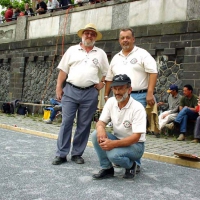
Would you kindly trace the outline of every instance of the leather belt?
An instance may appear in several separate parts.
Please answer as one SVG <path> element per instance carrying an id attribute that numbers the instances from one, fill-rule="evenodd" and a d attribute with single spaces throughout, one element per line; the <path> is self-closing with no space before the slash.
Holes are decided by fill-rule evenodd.
<path id="1" fill-rule="evenodd" d="M 143 89 L 145 90 L 133 91 L 130 93 L 142 93 L 147 92 L 147 89 Z"/>
<path id="2" fill-rule="evenodd" d="M 67 82 L 68 84 L 77 89 L 82 90 L 86 90 L 91 88 L 95 86 L 93 85 L 86 87 L 79 87 L 74 85 L 69 82 Z"/>

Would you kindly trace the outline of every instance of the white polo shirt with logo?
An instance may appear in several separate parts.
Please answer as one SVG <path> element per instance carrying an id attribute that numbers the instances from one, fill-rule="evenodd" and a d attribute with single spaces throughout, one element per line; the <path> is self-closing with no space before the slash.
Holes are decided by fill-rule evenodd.
<path id="1" fill-rule="evenodd" d="M 121 51 L 114 56 L 110 64 L 106 78 L 107 81 L 112 81 L 114 76 L 120 74 L 125 74 L 129 76 L 131 80 L 132 91 L 137 91 L 149 88 L 148 87 L 149 77 L 150 72 L 151 73 L 157 73 L 157 67 L 156 62 L 152 56 L 145 50 L 136 46 L 135 45 L 133 49 L 126 57 Z"/>
<path id="2" fill-rule="evenodd" d="M 146 113 L 144 108 L 142 104 L 135 100 L 131 97 L 125 107 L 124 107 L 120 110 L 119 106 L 118 108 L 118 103 L 115 98 L 116 97 L 112 97 L 107 100 L 107 101 L 104 107 L 101 115 L 99 120 L 103 121 L 107 124 L 108 122 L 112 121 L 113 125 L 113 131 L 115 136 L 120 139 L 127 137 L 135 133 L 141 133 L 141 138 L 140 136 L 139 142 L 145 142 L 146 140 Z"/>
<path id="3" fill-rule="evenodd" d="M 101 72 L 102 76 L 106 76 L 106 75 L 109 65 L 106 53 L 101 49 L 97 47 L 94 46 L 92 50 L 87 53 L 79 44 L 69 47 L 68 49 L 65 53 L 60 62 L 57 68 L 60 69 L 68 74 L 67 82 L 69 82 L 74 85 L 80 87 L 87 87 L 99 83 L 99 72 Z"/>

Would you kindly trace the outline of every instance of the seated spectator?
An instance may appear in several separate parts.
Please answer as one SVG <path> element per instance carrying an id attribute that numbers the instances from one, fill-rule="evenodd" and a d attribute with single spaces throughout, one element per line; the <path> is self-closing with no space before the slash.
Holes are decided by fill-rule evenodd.
<path id="1" fill-rule="evenodd" d="M 200 96 L 199 94 L 198 105 L 196 108 L 197 113 L 198 111 L 199 116 L 197 117 L 194 131 L 194 140 L 192 140 L 192 143 L 200 143 Z"/>
<path id="2" fill-rule="evenodd" d="M 36 11 L 39 15 L 44 14 L 47 12 L 47 7 L 46 3 L 42 0 L 38 0 L 37 9 Z"/>
<path id="3" fill-rule="evenodd" d="M 167 93 L 171 93 L 170 94 L 168 98 L 168 103 L 160 102 L 158 102 L 157 106 L 163 106 L 161 105 L 167 104 L 168 109 L 169 110 L 165 111 L 159 115 L 158 120 L 159 126 L 159 130 L 163 130 L 161 129 L 165 127 L 166 123 L 167 124 L 170 122 L 174 121 L 177 115 L 178 115 L 179 107 L 180 100 L 182 96 L 179 94 L 178 93 L 178 87 L 175 85 L 171 85 L 169 89 L 168 88 Z"/>
<path id="4" fill-rule="evenodd" d="M 10 6 L 7 7 L 9 8 L 5 11 L 5 15 L 4 15 L 6 22 L 8 22 L 12 21 L 13 12 L 13 8 L 10 4 Z"/>
<path id="5" fill-rule="evenodd" d="M 78 4 L 79 6 L 83 6 L 89 4 L 89 1 L 87 0 L 74 0 L 74 4 Z"/>
<path id="6" fill-rule="evenodd" d="M 20 11 L 21 12 L 19 8 L 16 8 L 13 13 L 12 19 L 13 21 L 18 19 L 16 18 L 20 15 Z"/>
<path id="7" fill-rule="evenodd" d="M 196 120 L 198 116 L 198 114 L 195 109 L 195 108 L 197 104 L 197 96 L 193 94 L 193 89 L 191 85 L 185 85 L 183 88 L 183 96 L 180 101 L 179 111 L 180 111 L 174 121 L 175 122 L 173 122 L 164 126 L 170 129 L 173 129 L 175 125 L 178 128 L 180 128 L 180 134 L 178 138 L 177 137 L 177 141 L 181 141 L 185 140 L 185 135 L 187 128 L 187 121 L 190 120 Z"/>
<path id="8" fill-rule="evenodd" d="M 99 3 L 102 1 L 100 0 L 89 0 L 90 4 L 94 4 Z"/>
<path id="9" fill-rule="evenodd" d="M 60 0 L 59 8 L 60 7 L 63 9 L 67 9 L 68 7 L 68 5 L 72 4 L 71 1 L 72 0 Z"/>
<path id="10" fill-rule="evenodd" d="M 59 7 L 59 2 L 56 0 L 48 0 L 47 7 L 48 11 L 53 11 L 51 10 L 55 9 Z"/>
<path id="11" fill-rule="evenodd" d="M 62 110 L 62 104 L 58 101 L 52 98 L 51 100 L 50 98 L 50 104 L 54 105 L 53 109 L 51 110 L 51 114 L 49 119 L 43 121 L 47 124 L 52 124 L 52 123 L 56 116 L 57 112 Z"/>
<path id="12" fill-rule="evenodd" d="M 35 16 L 34 12 L 32 8 L 29 8 L 29 4 L 27 2 L 25 5 L 25 15 L 31 16 Z"/>

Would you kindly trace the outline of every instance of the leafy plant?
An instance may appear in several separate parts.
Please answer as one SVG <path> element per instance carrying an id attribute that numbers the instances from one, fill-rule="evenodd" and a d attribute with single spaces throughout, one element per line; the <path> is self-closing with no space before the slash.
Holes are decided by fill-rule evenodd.
<path id="1" fill-rule="evenodd" d="M 20 2 L 19 2 L 16 0 L 13 1 L 9 0 L 0 0 L 0 6 L 1 4 L 2 8 L 6 8 L 11 5 L 14 7 L 12 8 L 18 8 L 22 11 L 26 10 L 25 9 L 24 7 L 25 3 L 29 3 L 29 4 L 31 8 L 31 0 L 23 0 Z M 2 12 L 1 14 L 3 15 Z"/>

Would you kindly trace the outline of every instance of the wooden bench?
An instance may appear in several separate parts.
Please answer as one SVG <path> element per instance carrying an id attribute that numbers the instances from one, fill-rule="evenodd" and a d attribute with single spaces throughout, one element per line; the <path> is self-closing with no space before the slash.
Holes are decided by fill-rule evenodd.
<path id="1" fill-rule="evenodd" d="M 28 103 L 19 102 L 19 105 L 21 105 L 25 107 L 27 107 L 29 113 L 33 113 L 31 114 L 33 115 L 37 113 L 43 114 L 43 109 L 47 107 L 51 107 L 54 105 L 48 104 L 42 104 Z"/>

